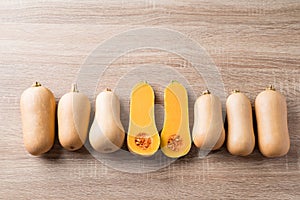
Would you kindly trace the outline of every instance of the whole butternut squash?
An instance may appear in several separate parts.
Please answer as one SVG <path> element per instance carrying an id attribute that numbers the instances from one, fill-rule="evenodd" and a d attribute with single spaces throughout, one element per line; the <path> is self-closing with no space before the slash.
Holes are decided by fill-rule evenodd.
<path id="1" fill-rule="evenodd" d="M 289 150 L 290 146 L 290 141 L 288 129 L 287 114 L 287 106 L 285 97 L 272 86 L 271 86 L 262 92 L 256 97 L 255 104 L 255 109 L 257 122 L 258 134 L 258 142 L 259 148 L 262 154 L 267 157 L 279 157 L 287 154 Z"/>
<path id="2" fill-rule="evenodd" d="M 96 108 L 94 121 L 92 125 L 91 129 L 89 133 L 89 141 L 92 147 L 97 151 L 103 153 L 109 153 L 114 152 L 120 149 L 124 143 L 125 135 L 124 129 L 120 120 L 120 103 L 118 98 L 110 89 L 106 89 L 97 96 L 96 101 Z"/>
<path id="3" fill-rule="evenodd" d="M 39 155 L 44 153 L 50 150 L 54 143 L 55 131 L 55 113 L 56 105 L 55 98 L 52 92 L 48 89 L 42 86 L 40 83 L 36 82 L 29 88 L 24 91 L 21 96 L 20 103 L 21 113 L 23 132 L 23 138 L 25 147 L 28 152 L 33 155 Z"/>
<path id="4" fill-rule="evenodd" d="M 221 102 L 218 97 L 212 94 L 207 90 L 196 100 L 194 107 L 194 122 L 193 131 L 192 135 L 194 144 L 199 148 L 206 150 L 215 150 L 219 149 L 223 145 L 225 138 L 225 134 L 223 118 L 222 113 L 222 106 Z"/>
<path id="5" fill-rule="evenodd" d="M 81 148 L 85 142 L 87 136 L 90 114 L 91 107 L 90 102 L 87 96 L 79 92 L 75 83 L 72 86 L 71 92 L 67 93 L 68 94 L 63 95 L 59 102 L 58 107 L 58 136 L 60 144 L 66 149 L 70 151 L 74 151 Z"/>
<path id="6" fill-rule="evenodd" d="M 233 155 L 247 156 L 247 155 L 251 154 L 255 146 L 255 137 L 253 128 L 252 109 L 251 103 L 247 96 L 239 91 L 235 90 L 228 98 L 226 103 L 227 115 L 228 126 L 227 147 L 228 151 Z"/>

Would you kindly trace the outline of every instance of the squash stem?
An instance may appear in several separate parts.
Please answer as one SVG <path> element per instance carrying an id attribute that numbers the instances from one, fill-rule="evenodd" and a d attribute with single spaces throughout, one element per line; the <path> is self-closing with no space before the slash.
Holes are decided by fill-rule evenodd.
<path id="1" fill-rule="evenodd" d="M 240 90 L 238 90 L 234 89 L 233 91 L 232 89 L 232 93 L 240 93 Z"/>
<path id="2" fill-rule="evenodd" d="M 276 90 L 274 86 L 274 84 L 273 86 L 272 84 L 268 86 L 267 89 L 267 90 L 271 90 L 275 91 Z"/>
<path id="3" fill-rule="evenodd" d="M 72 84 L 71 92 L 79 92 L 77 86 L 77 84 L 75 83 Z"/>
<path id="4" fill-rule="evenodd" d="M 203 90 L 202 95 L 206 95 L 211 94 L 211 93 L 208 89 L 204 91 Z"/>
<path id="5" fill-rule="evenodd" d="M 33 83 L 32 86 L 33 87 L 38 87 L 43 86 L 38 82 L 37 81 Z"/>

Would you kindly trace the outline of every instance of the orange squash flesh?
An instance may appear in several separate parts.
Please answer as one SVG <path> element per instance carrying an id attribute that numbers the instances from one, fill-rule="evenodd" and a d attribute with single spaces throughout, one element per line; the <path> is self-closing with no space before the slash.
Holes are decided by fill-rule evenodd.
<path id="1" fill-rule="evenodd" d="M 130 117 L 128 133 L 127 140 L 127 144 L 130 151 L 135 154 L 143 156 L 150 156 L 154 154 L 158 149 L 160 144 L 160 140 L 156 126 L 155 122 L 154 111 L 154 93 L 152 87 L 148 83 L 142 82 L 136 85 L 133 89 L 131 94 L 130 107 Z"/>
<path id="2" fill-rule="evenodd" d="M 164 97 L 165 115 L 165 119 L 163 129 L 161 135 L 161 149 L 164 154 L 169 157 L 173 158 L 177 158 L 186 155 L 189 151 L 191 147 L 191 139 L 189 127 L 188 102 L 188 98 L 186 90 L 180 83 L 174 81 L 168 85 L 165 90 Z"/>

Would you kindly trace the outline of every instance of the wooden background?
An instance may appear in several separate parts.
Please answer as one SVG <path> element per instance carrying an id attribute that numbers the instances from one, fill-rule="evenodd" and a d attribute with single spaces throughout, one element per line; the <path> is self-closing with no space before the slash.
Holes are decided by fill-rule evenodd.
<path id="1" fill-rule="evenodd" d="M 221 198 L 238 199 L 300 199 L 300 193 L 300 69 L 300 0 L 257 0 L 253 1 L 239 0 L 217 1 L 201 0 L 160 1 L 148 0 L 143 1 L 107 0 L 99 1 L 93 0 L 55 1 L 45 0 L 11 1 L 0 1 L 0 130 L 1 134 L 0 145 L 0 199 L 151 199 L 217 199 Z M 79 69 L 93 50 L 102 42 L 124 31 L 144 27 L 168 28 L 184 34 L 204 47 L 220 71 L 226 92 L 238 88 L 246 93 L 253 103 L 255 96 L 271 82 L 287 97 L 289 126 L 291 141 L 291 149 L 286 157 L 271 159 L 264 158 L 257 149 L 249 157 L 235 157 L 230 155 L 224 146 L 220 151 L 210 153 L 204 160 L 196 157 L 194 147 L 189 155 L 176 161 L 169 166 L 155 172 L 139 174 L 120 172 L 109 167 L 98 161 L 84 148 L 76 152 L 68 152 L 62 149 L 57 141 L 50 152 L 40 157 L 32 157 L 23 149 L 19 101 L 21 92 L 37 80 L 53 91 L 58 100 L 69 89 L 72 82 L 76 79 Z M 182 58 L 166 52 L 158 51 L 142 50 L 125 55 L 118 59 L 111 65 L 98 86 L 99 91 L 102 87 L 114 87 L 119 78 L 116 74 L 127 71 L 133 67 L 150 63 L 167 65 L 184 75 L 198 95 L 204 88 L 203 80 L 192 72 L 192 67 Z M 154 85 L 158 104 L 162 103 L 161 97 L 163 89 L 160 85 Z M 125 125 L 127 119 L 121 119 Z"/>

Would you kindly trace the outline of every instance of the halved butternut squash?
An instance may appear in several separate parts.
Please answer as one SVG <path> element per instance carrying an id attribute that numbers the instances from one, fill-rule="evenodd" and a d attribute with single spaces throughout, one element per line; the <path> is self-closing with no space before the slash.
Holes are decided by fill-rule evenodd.
<path id="1" fill-rule="evenodd" d="M 158 149 L 160 144 L 160 140 L 158 132 L 156 127 L 154 113 L 154 100 L 155 96 L 152 88 L 149 84 L 145 82 L 141 82 L 136 85 L 133 89 L 131 94 L 130 107 L 130 116 L 128 133 L 127 140 L 127 144 L 129 149 L 132 153 L 137 154 L 143 156 L 150 156 L 154 154 Z"/>
<path id="2" fill-rule="evenodd" d="M 166 88 L 164 92 L 164 100 L 165 116 L 163 129 L 161 133 L 161 149 L 164 154 L 169 157 L 173 158 L 177 158 L 186 155 L 189 151 L 191 147 L 191 139 L 189 125 L 188 102 L 188 98 L 186 90 L 181 84 L 176 81 L 172 81 Z"/>

